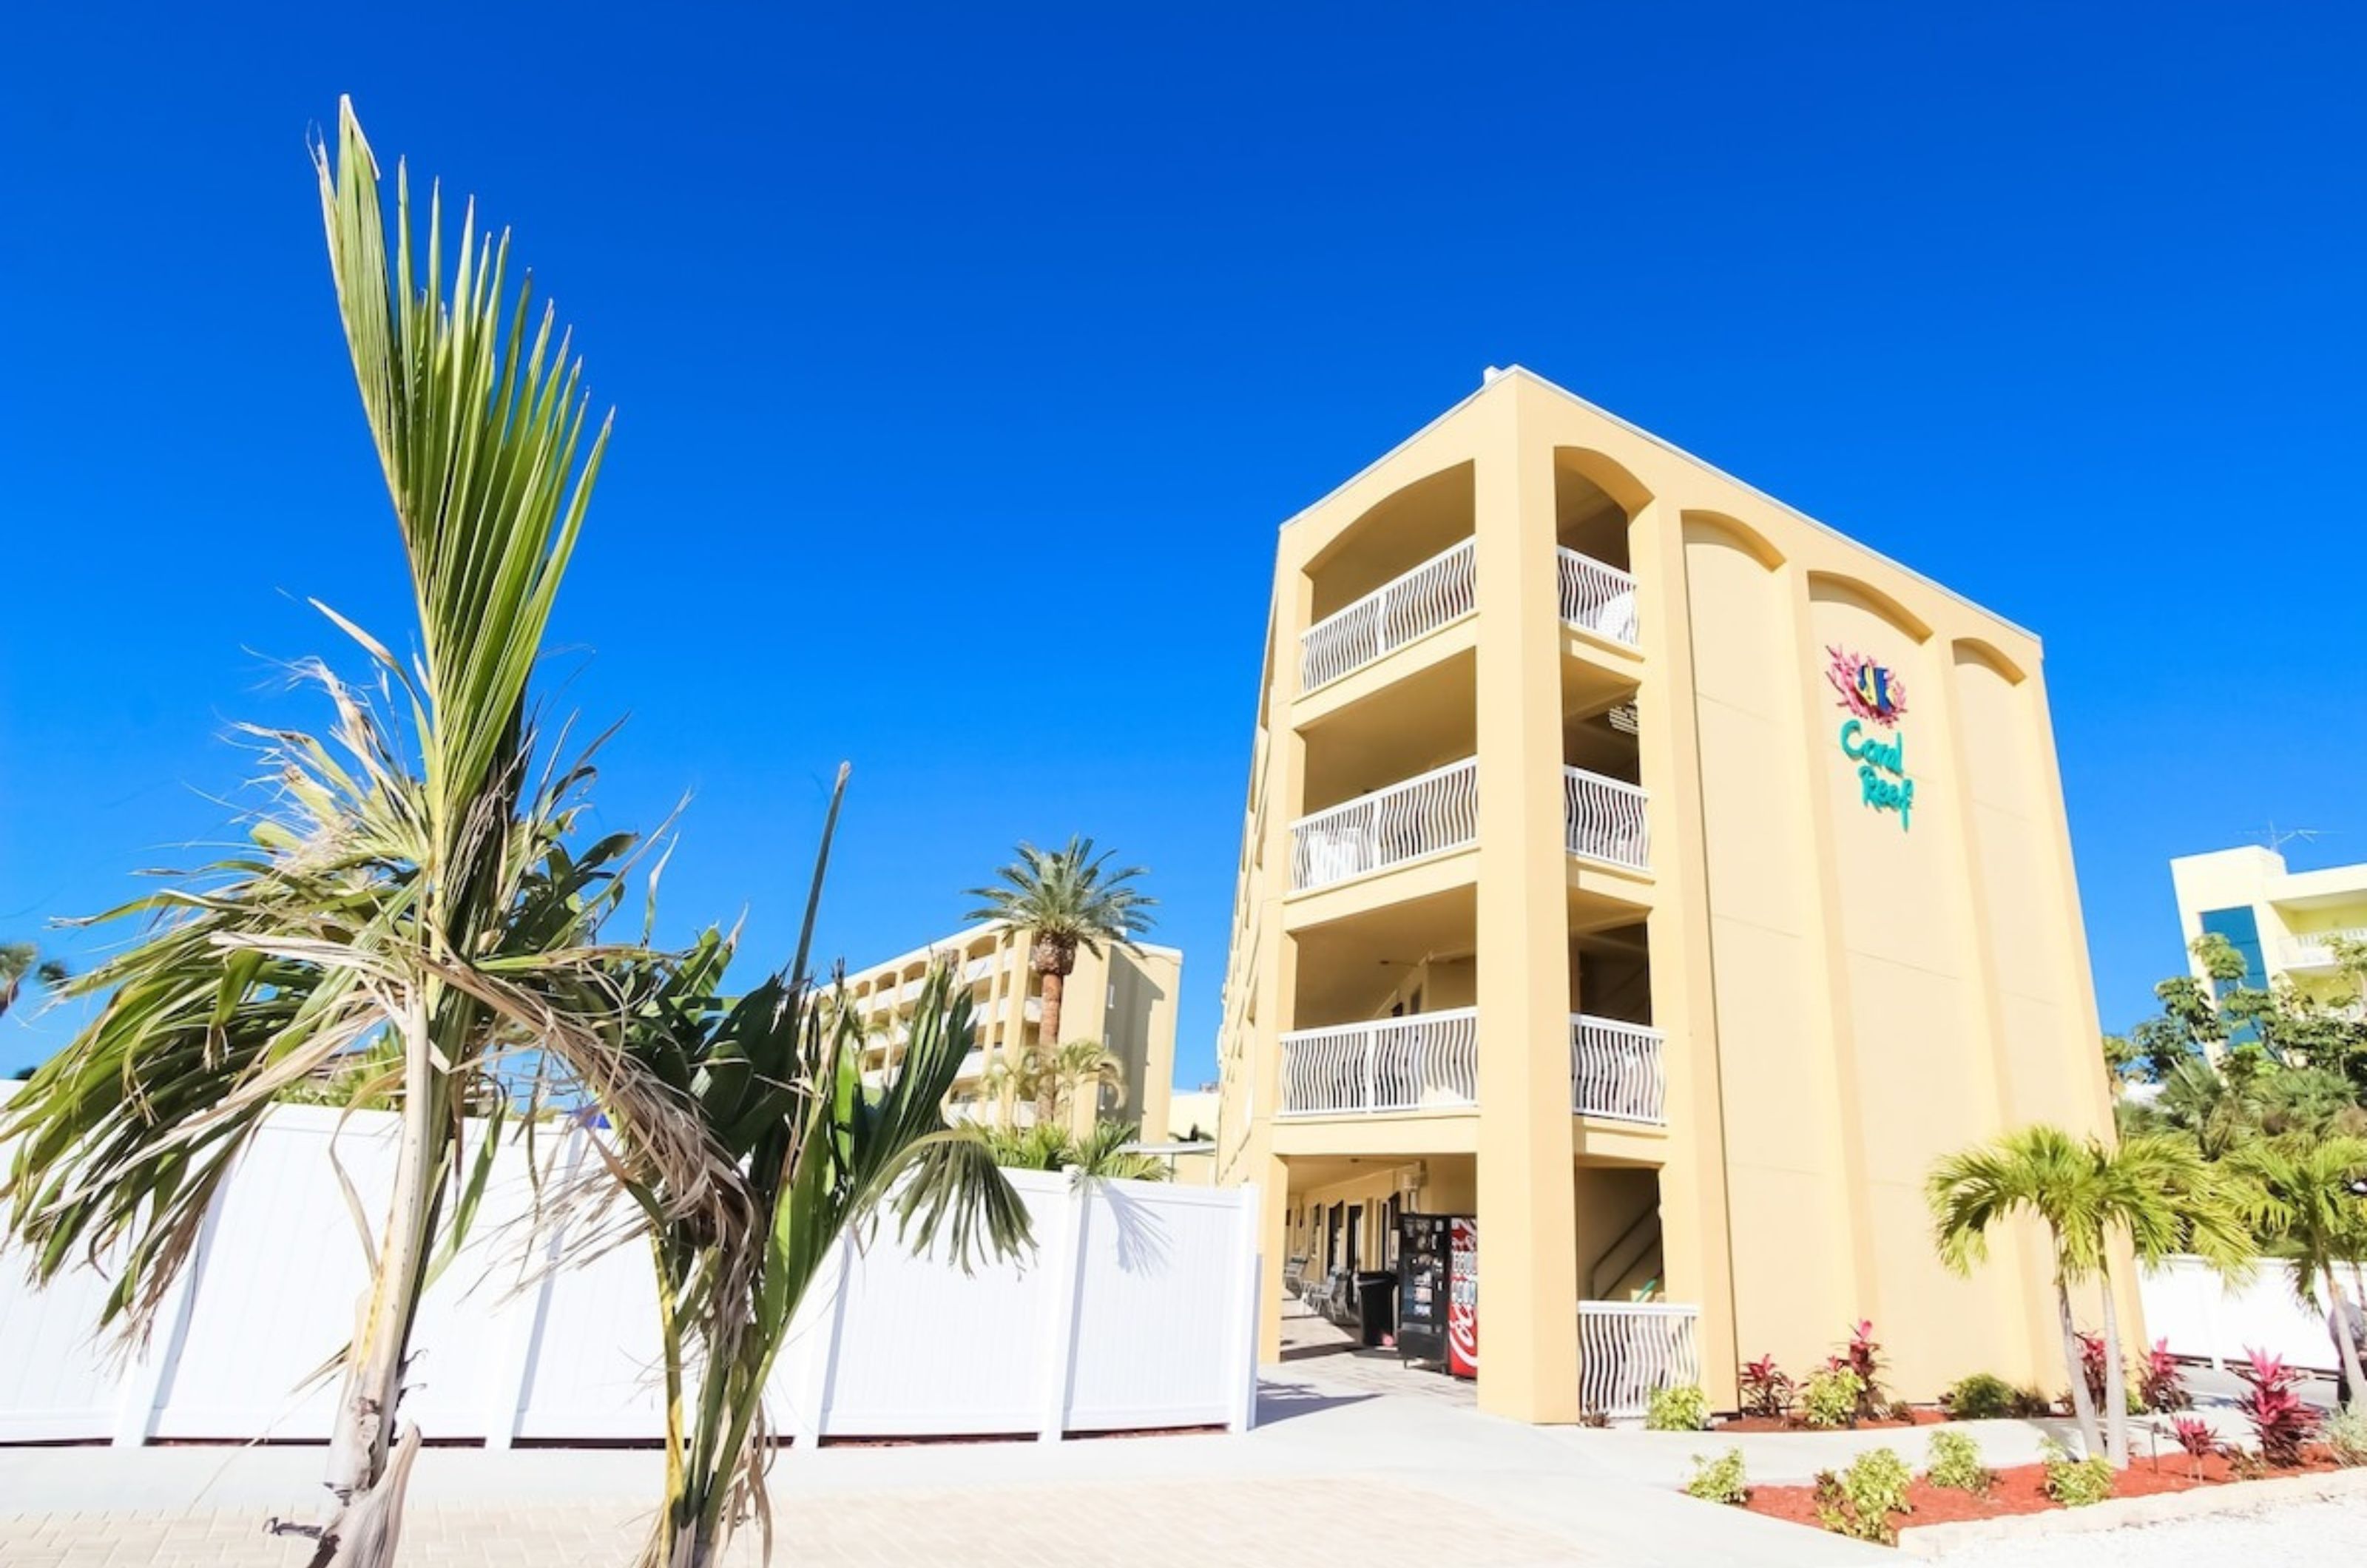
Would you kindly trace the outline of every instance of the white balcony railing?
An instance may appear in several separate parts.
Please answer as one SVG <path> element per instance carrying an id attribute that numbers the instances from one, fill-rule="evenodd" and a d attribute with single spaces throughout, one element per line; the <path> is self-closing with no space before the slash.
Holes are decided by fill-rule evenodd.
<path id="1" fill-rule="evenodd" d="M 2334 967 L 2339 963 L 2334 943 L 2338 939 L 2354 942 L 2367 942 L 2367 927 L 2352 927 L 2293 935 L 2283 943 L 2282 967 L 2293 969 L 2319 969 Z"/>
<path id="2" fill-rule="evenodd" d="M 1314 690 L 1472 612 L 1475 606 L 1474 542 L 1467 538 L 1307 629 L 1301 636 L 1300 685 L 1302 692 Z"/>
<path id="3" fill-rule="evenodd" d="M 1579 1114 L 1655 1124 L 1666 1124 L 1663 1035 L 1650 1027 L 1586 1015 L 1571 1016 L 1572 1109 Z"/>
<path id="4" fill-rule="evenodd" d="M 1467 759 L 1302 818 L 1293 824 L 1292 890 L 1321 886 L 1381 867 L 1477 841 L 1477 759 Z"/>
<path id="5" fill-rule="evenodd" d="M 1565 768 L 1565 814 L 1568 852 L 1639 870 L 1649 868 L 1649 848 L 1645 791 L 1639 786 L 1575 768 Z"/>
<path id="6" fill-rule="evenodd" d="M 1456 1009 L 1357 1024 L 1288 1032 L 1282 1036 L 1282 1116 L 1410 1111 L 1425 1107 L 1475 1105 L 1477 1091 L 1477 1010 Z"/>
<path id="7" fill-rule="evenodd" d="M 1628 573 L 1571 549 L 1558 550 L 1558 591 L 1561 620 L 1631 648 L 1637 644 L 1636 580 Z"/>
<path id="8" fill-rule="evenodd" d="M 1580 1413 L 1621 1421 L 1643 1417 L 1650 1393 L 1657 1388 L 1698 1383 L 1701 1376 L 1697 1341 L 1698 1306 L 1663 1303 L 1580 1302 L 1579 1305 Z"/>

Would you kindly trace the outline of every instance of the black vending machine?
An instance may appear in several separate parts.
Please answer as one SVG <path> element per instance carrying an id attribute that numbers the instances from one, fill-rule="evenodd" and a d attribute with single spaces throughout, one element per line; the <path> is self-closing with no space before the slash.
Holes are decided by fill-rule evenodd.
<path id="1" fill-rule="evenodd" d="M 1399 1216 L 1399 1276 L 1397 1344 L 1402 1361 L 1444 1364 L 1448 1359 L 1447 1328 L 1451 1279 L 1451 1216 L 1406 1213 Z"/>

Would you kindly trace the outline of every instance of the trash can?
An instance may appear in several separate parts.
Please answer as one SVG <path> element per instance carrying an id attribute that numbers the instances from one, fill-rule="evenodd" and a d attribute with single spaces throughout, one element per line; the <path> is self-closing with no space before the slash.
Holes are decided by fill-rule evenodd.
<path id="1" fill-rule="evenodd" d="M 1395 1337 L 1398 1276 L 1394 1271 L 1360 1272 L 1355 1279 L 1361 1344 L 1365 1347 L 1378 1347 L 1392 1344 Z"/>

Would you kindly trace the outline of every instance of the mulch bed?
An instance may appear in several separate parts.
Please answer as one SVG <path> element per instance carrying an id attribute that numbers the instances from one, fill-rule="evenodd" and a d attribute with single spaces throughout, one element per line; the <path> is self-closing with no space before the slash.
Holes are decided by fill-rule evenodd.
<path id="1" fill-rule="evenodd" d="M 1723 1433 L 1753 1433 L 1852 1429 L 1812 1427 L 1795 1417 L 1777 1417 L 1737 1416 L 1719 1419 L 1713 1423 L 1712 1430 Z M 1888 1418 L 1860 1421 L 1854 1425 L 1857 1430 L 1898 1429 L 1947 1423 L 1954 1418 L 1945 1411 L 1936 1406 L 1919 1406 L 1912 1409 L 1910 1421 Z"/>
<path id="2" fill-rule="evenodd" d="M 1899 1529 L 2042 1512 L 2062 1506 L 2044 1492 L 2044 1465 L 2033 1464 L 1999 1470 L 1988 1493 L 1976 1494 L 1934 1486 L 1920 1474 L 1908 1487 L 1911 1514 L 1893 1517 Z M 2118 1474 L 2113 1495 L 2118 1498 L 2188 1491 L 2237 1482 L 2226 1459 L 2214 1454 L 2203 1461 L 2201 1480 L 2192 1475 L 2192 1462 L 2181 1450 L 2153 1457 L 2142 1454 Z M 1745 1507 L 1755 1513 L 1819 1528 L 1812 1485 L 1755 1486 Z M 2308 1450 L 2299 1468 L 2268 1472 L 2271 1478 L 2331 1471 L 2339 1468 L 2325 1450 Z"/>

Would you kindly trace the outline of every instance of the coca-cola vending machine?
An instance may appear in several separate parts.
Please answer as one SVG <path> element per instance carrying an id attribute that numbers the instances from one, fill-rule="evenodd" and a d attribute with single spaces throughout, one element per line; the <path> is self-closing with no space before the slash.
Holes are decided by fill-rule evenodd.
<path id="1" fill-rule="evenodd" d="M 1446 1328 L 1447 1371 L 1455 1377 L 1475 1378 L 1478 1370 L 1477 1230 L 1475 1218 L 1456 1215 L 1449 1221 L 1449 1293 Z"/>

